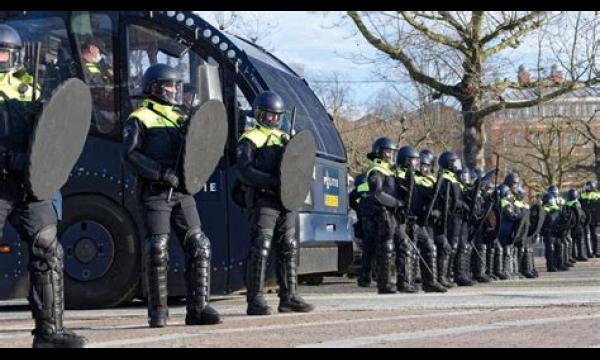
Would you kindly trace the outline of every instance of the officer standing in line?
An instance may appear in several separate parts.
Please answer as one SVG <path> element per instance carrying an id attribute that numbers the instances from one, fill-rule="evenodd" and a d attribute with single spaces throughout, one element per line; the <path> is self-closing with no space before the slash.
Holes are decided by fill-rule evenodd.
<path id="1" fill-rule="evenodd" d="M 516 254 L 513 257 L 513 262 L 517 263 L 512 267 L 518 277 L 521 275 L 527 278 L 531 278 L 535 277 L 532 269 L 529 269 L 525 264 L 529 264 L 527 259 L 528 250 L 530 247 L 528 234 L 526 230 L 520 238 L 515 239 L 515 243 L 514 245 Z M 514 204 L 520 213 L 521 218 L 526 217 L 524 220 L 527 224 L 527 228 L 530 226 L 529 221 L 529 216 L 530 206 L 525 200 L 525 190 L 520 184 L 516 191 Z"/>
<path id="2" fill-rule="evenodd" d="M 491 204 L 486 200 L 485 193 L 485 184 L 481 183 L 489 181 L 483 178 L 483 172 L 475 167 L 469 169 L 472 184 L 468 186 L 470 189 L 467 195 L 468 203 L 472 209 L 469 218 L 470 224 L 468 241 L 473 248 L 471 255 L 471 267 L 472 273 L 471 280 L 479 282 L 490 282 L 491 280 L 486 273 L 486 263 L 488 248 L 484 235 L 485 217 Z"/>
<path id="3" fill-rule="evenodd" d="M 400 183 L 408 181 L 412 181 L 412 192 L 408 195 L 411 196 L 410 207 L 407 212 L 408 216 L 407 223 L 412 230 L 406 232 L 412 237 L 407 240 L 413 243 L 402 242 L 403 246 L 409 245 L 417 255 L 416 263 L 422 275 L 422 287 L 425 292 L 446 292 L 448 289 L 438 282 L 437 249 L 433 239 L 433 230 L 426 217 L 429 206 L 434 195 L 434 187 L 435 183 L 428 177 L 424 175 L 418 170 L 413 169 L 419 169 L 420 157 L 418 152 L 411 146 L 407 145 L 400 148 L 397 157 L 397 166 L 395 174 Z"/>
<path id="4" fill-rule="evenodd" d="M 586 216 L 589 217 L 588 222 L 591 247 L 590 257 L 600 257 L 600 193 L 597 189 L 597 183 L 594 181 L 588 181 L 584 184 L 582 193 L 580 195 L 580 202 L 583 208 L 586 212 Z"/>
<path id="5" fill-rule="evenodd" d="M 447 265 L 447 268 L 439 270 L 444 272 L 448 282 L 455 282 L 454 273 L 454 266 L 460 240 L 463 215 L 468 209 L 467 204 L 463 201 L 462 190 L 462 185 L 457 177 L 460 167 L 460 160 L 457 154 L 453 152 L 446 151 L 440 155 L 438 162 L 440 170 L 442 174 L 440 180 L 439 200 L 442 205 L 442 217 L 441 215 L 442 228 L 451 247 L 448 257 L 448 261 L 443 260 L 440 264 Z M 458 285 L 474 285 L 470 281 Z"/>
<path id="6" fill-rule="evenodd" d="M 499 239 L 503 248 L 503 269 L 508 279 L 515 276 L 516 269 L 514 268 L 516 255 L 515 243 L 520 235 L 517 233 L 519 223 L 523 215 L 521 209 L 516 206 L 515 201 L 517 190 L 520 185 L 520 178 L 516 173 L 510 172 L 505 177 L 503 184 L 507 186 L 508 190 L 500 200 L 500 205 L 502 210 L 501 215 L 507 222 L 512 223 L 512 230 L 510 234 L 505 234 Z"/>
<path id="7" fill-rule="evenodd" d="M 361 260 L 357 283 L 359 287 L 369 287 L 371 283 L 372 273 L 372 267 L 375 251 L 375 240 L 374 236 L 377 231 L 376 226 L 372 219 L 370 209 L 368 209 L 368 201 L 367 199 L 369 190 L 366 173 L 358 175 L 355 179 L 355 188 L 349 195 L 351 208 L 356 211 L 357 217 L 357 221 L 355 225 L 355 236 L 361 239 Z"/>
<path id="8" fill-rule="evenodd" d="M 210 239 L 203 233 L 194 197 L 183 189 L 180 180 L 182 172 L 179 157 L 180 150 L 183 145 L 186 123 L 189 119 L 176 109 L 182 104 L 182 81 L 178 72 L 167 64 L 156 64 L 149 67 L 143 75 L 143 83 L 144 99 L 142 105 L 131 113 L 124 127 L 124 147 L 123 160 L 137 178 L 138 193 L 145 222 L 146 232 L 144 243 L 144 265 L 148 291 L 148 314 L 150 327 L 165 327 L 168 319 L 167 289 L 169 236 L 172 223 L 185 254 L 186 264 L 185 276 L 187 290 L 186 325 L 200 325 L 217 324 L 221 322 L 218 312 L 209 305 L 210 294 L 211 252 Z"/>
<path id="9" fill-rule="evenodd" d="M 42 110 L 42 102 L 31 102 L 33 91 L 39 92 L 33 88 L 33 77 L 27 73 L 23 67 L 22 51 L 23 43 L 19 34 L 12 27 L 0 23 L 0 159 L 2 170 L 0 192 L 0 233 L 2 233 L 7 220 L 13 225 L 22 240 L 27 241 L 29 254 L 29 292 L 28 299 L 35 322 L 33 347 L 76 348 L 83 347 L 87 341 L 84 337 L 75 334 L 63 326 L 64 296 L 63 250 L 57 238 L 57 211 L 53 208 L 52 200 L 37 201 L 31 198 L 24 185 L 25 173 L 29 160 L 27 153 L 31 135 L 36 121 Z"/>
<path id="10" fill-rule="evenodd" d="M 569 189 L 566 194 L 565 198 L 566 198 L 565 208 L 569 209 L 572 215 L 571 215 L 575 220 L 570 233 L 577 251 L 578 256 L 575 260 L 584 262 L 588 261 L 586 241 L 584 228 L 585 220 L 585 214 L 578 200 L 579 195 L 576 189 Z"/>
<path id="11" fill-rule="evenodd" d="M 556 203 L 561 209 L 561 217 L 560 224 L 561 232 L 560 241 L 564 248 L 563 257 L 565 258 L 564 262 L 567 267 L 573 267 L 576 262 L 575 258 L 577 255 L 577 250 L 575 246 L 573 246 L 573 241 L 571 237 L 570 231 L 567 230 L 568 225 L 565 212 L 569 213 L 567 208 L 564 212 L 563 209 L 566 202 L 564 198 L 560 195 L 558 187 L 555 185 L 551 185 L 546 191 L 556 198 Z"/>
<path id="12" fill-rule="evenodd" d="M 114 76 L 111 67 L 102 56 L 102 54 L 105 50 L 105 45 L 103 41 L 96 37 L 88 34 L 84 39 L 81 49 L 81 55 L 83 62 L 83 66 L 85 73 L 86 82 L 92 87 L 104 86 L 113 82 L 113 78 Z"/>
<path id="13" fill-rule="evenodd" d="M 376 267 L 378 294 L 392 294 L 397 292 L 397 286 L 407 291 L 415 292 L 412 279 L 411 256 L 406 256 L 406 262 L 400 265 L 396 261 L 395 246 L 394 241 L 400 239 L 407 239 L 407 233 L 396 234 L 401 228 L 397 225 L 396 212 L 402 211 L 405 203 L 397 198 L 398 191 L 394 175 L 394 167 L 398 150 L 397 144 L 387 137 L 380 137 L 372 145 L 372 151 L 367 156 L 373 159 L 366 173 L 369 190 L 369 194 L 367 198 L 368 206 L 372 212 L 372 218 L 376 226 Z M 402 279 L 401 283 L 394 284 L 392 277 L 395 265 L 401 268 L 397 276 Z"/>
<path id="14" fill-rule="evenodd" d="M 442 184 L 434 174 L 435 156 L 429 149 L 424 149 L 419 152 L 420 164 L 420 171 L 417 176 L 423 176 L 427 178 L 429 182 L 433 184 L 434 188 L 433 192 L 436 199 L 433 199 L 434 203 L 429 205 L 431 209 L 430 219 L 427 219 L 433 231 L 434 244 L 436 245 L 437 253 L 438 275 L 438 282 L 446 288 L 455 287 L 454 283 L 448 281 L 446 275 L 451 251 L 451 247 L 447 237 L 442 219 L 442 215 L 444 208 L 444 204 L 439 200 L 441 195 L 440 188 Z"/>
<path id="15" fill-rule="evenodd" d="M 474 178 L 474 174 L 469 168 L 463 168 L 457 173 L 461 190 L 461 194 L 465 207 L 461 214 L 461 221 L 458 248 L 454 266 L 455 268 L 455 280 L 459 286 L 470 286 L 476 283 L 472 277 L 472 273 L 471 260 L 473 251 L 473 247 L 470 241 L 469 237 L 473 227 L 472 209 L 475 201 Z"/>
<path id="16" fill-rule="evenodd" d="M 310 312 L 315 308 L 305 301 L 297 292 L 297 274 L 298 242 L 295 231 L 297 214 L 284 208 L 279 193 L 279 167 L 285 145 L 289 139 L 288 135 L 279 129 L 284 108 L 283 100 L 279 95 L 271 91 L 264 91 L 256 97 L 253 104 L 255 122 L 254 127 L 244 132 L 238 141 L 236 150 L 237 160 L 236 168 L 241 182 L 247 186 L 246 203 L 251 212 L 250 218 L 251 224 L 250 236 L 251 244 L 246 266 L 247 308 L 247 315 L 270 315 L 272 311 L 264 297 L 264 287 L 268 258 L 272 243 L 276 248 L 276 271 L 279 288 L 279 312 Z"/>
<path id="17" fill-rule="evenodd" d="M 557 197 L 552 193 L 548 192 L 543 195 L 542 200 L 543 205 L 546 215 L 542 229 L 542 237 L 545 247 L 546 266 L 548 272 L 565 271 L 569 269 L 564 262 L 564 258 L 562 254 L 565 250 L 560 239 L 560 222 L 561 210 L 557 202 Z"/>

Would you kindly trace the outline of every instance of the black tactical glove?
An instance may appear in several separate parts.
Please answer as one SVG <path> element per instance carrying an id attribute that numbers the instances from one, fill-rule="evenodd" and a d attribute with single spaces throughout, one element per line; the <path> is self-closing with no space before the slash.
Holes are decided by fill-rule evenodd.
<path id="1" fill-rule="evenodd" d="M 168 184 L 172 187 L 174 188 L 178 188 L 179 183 L 179 179 L 174 170 L 170 168 L 166 168 L 162 174 L 161 175 L 161 181 L 162 181 Z"/>

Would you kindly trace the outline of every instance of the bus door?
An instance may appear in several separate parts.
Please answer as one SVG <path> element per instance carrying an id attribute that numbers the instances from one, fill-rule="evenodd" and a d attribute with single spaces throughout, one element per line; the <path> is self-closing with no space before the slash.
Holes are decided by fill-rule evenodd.
<path id="1" fill-rule="evenodd" d="M 179 70 L 184 80 L 184 106 L 199 105 L 209 99 L 222 99 L 222 69 L 214 59 L 208 56 L 198 47 L 190 48 L 185 39 L 179 38 L 173 29 L 138 18 L 125 19 L 126 47 L 123 55 L 127 70 L 126 88 L 127 96 L 123 98 L 123 119 L 142 102 L 142 79 L 144 71 L 150 66 L 157 63 L 167 64 Z M 202 191 L 195 196 L 204 231 L 211 240 L 212 256 L 212 293 L 224 293 L 227 287 L 228 269 L 228 240 L 226 202 L 227 198 L 226 175 L 226 162 L 223 157 L 218 167 L 210 178 Z M 168 285 L 170 295 L 185 295 L 185 290 L 183 272 L 185 268 L 185 260 L 183 252 L 174 232 L 171 232 Z M 198 99 L 194 105 L 194 98 Z"/>

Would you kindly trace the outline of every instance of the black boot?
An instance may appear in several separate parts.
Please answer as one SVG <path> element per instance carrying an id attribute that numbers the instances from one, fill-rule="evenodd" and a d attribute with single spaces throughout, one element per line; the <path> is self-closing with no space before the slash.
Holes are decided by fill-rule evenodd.
<path id="1" fill-rule="evenodd" d="M 534 273 L 533 262 L 533 249 L 529 248 L 524 248 L 523 251 L 523 255 L 520 262 L 521 264 L 521 273 L 527 278 L 534 278 L 536 277 Z"/>
<path id="2" fill-rule="evenodd" d="M 509 279 L 504 268 L 504 247 L 499 245 L 498 245 L 495 250 L 494 263 L 494 273 L 498 279 L 503 280 Z"/>
<path id="3" fill-rule="evenodd" d="M 280 260 L 278 264 L 279 297 L 280 299 L 278 311 L 283 313 L 290 312 L 310 312 L 314 310 L 314 306 L 306 302 L 297 292 L 297 269 L 298 247 L 297 241 L 293 235 L 284 240 L 280 247 Z"/>
<path id="4" fill-rule="evenodd" d="M 395 253 L 393 249 L 393 242 L 390 242 L 378 247 L 376 264 L 377 276 L 377 290 L 378 294 L 392 294 L 396 293 L 396 284 L 392 284 L 392 277 Z"/>
<path id="5" fill-rule="evenodd" d="M 167 288 L 168 266 L 169 255 L 168 252 L 168 235 L 153 235 L 146 239 L 145 263 L 148 294 L 148 308 L 149 326 L 153 328 L 160 327 L 165 327 L 169 316 L 167 300 L 168 296 Z"/>
<path id="6" fill-rule="evenodd" d="M 451 283 L 455 283 L 455 269 L 457 265 L 457 251 L 458 251 L 457 247 L 453 246 L 450 252 L 449 261 L 446 277 L 447 281 Z"/>
<path id="7" fill-rule="evenodd" d="M 546 266 L 548 272 L 555 272 L 557 271 L 556 264 L 557 257 L 561 255 L 557 256 L 555 246 L 552 244 L 546 244 L 545 248 Z"/>
<path id="8" fill-rule="evenodd" d="M 210 280 L 211 276 L 210 269 L 211 259 L 210 240 L 201 232 L 197 232 L 192 235 L 185 241 L 186 245 L 186 270 L 187 302 L 187 312 L 185 321 L 186 325 L 207 325 L 218 324 L 222 322 L 219 314 L 214 308 L 209 305 L 210 297 Z"/>
<path id="9" fill-rule="evenodd" d="M 425 267 L 423 274 L 423 287 L 422 287 L 425 292 L 447 292 L 447 288 L 441 284 L 437 280 L 438 276 L 437 257 L 437 252 L 434 247 L 425 257 L 427 267 Z"/>
<path id="10" fill-rule="evenodd" d="M 494 270 L 494 265 L 495 249 L 493 241 L 487 248 L 486 259 L 486 275 L 491 279 L 489 280 L 494 281 L 498 280 L 498 279 L 494 273 L 493 268 Z"/>
<path id="11" fill-rule="evenodd" d="M 455 286 L 455 284 L 449 282 L 446 277 L 449 262 L 450 254 L 447 249 L 442 249 L 438 254 L 438 282 L 443 286 L 447 288 L 451 288 Z"/>
<path id="12" fill-rule="evenodd" d="M 361 260 L 361 265 L 359 270 L 359 274 L 357 280 L 357 285 L 360 287 L 370 287 L 372 279 L 373 274 L 372 273 L 373 253 L 372 244 L 371 245 L 372 240 L 367 241 L 363 238 L 363 244 Z"/>
<path id="13" fill-rule="evenodd" d="M 56 237 L 56 227 L 49 227 L 42 230 L 35 238 L 31 247 L 30 258 L 30 286 L 28 299 L 30 303 L 35 324 L 35 329 L 31 332 L 34 336 L 32 344 L 33 348 L 82 348 L 87 342 L 86 338 L 76 334 L 63 326 L 64 302 L 64 283 L 63 262 L 64 256 L 62 248 Z"/>
<path id="14" fill-rule="evenodd" d="M 554 265 L 557 271 L 566 271 L 570 268 L 567 265 L 566 259 L 568 258 L 568 246 L 561 242 L 557 241 L 554 247 Z"/>
<path id="15" fill-rule="evenodd" d="M 422 284 L 423 282 L 422 269 L 420 264 L 421 262 L 419 255 L 419 251 L 413 249 L 412 254 L 411 265 L 412 263 L 413 273 L 414 283 L 417 284 Z"/>
<path id="16" fill-rule="evenodd" d="M 272 309 L 268 306 L 263 294 L 267 260 L 271 242 L 271 237 L 267 235 L 258 235 L 254 240 L 247 260 L 246 277 L 247 299 L 247 315 L 255 315 L 259 316 L 272 314 Z"/>
<path id="17" fill-rule="evenodd" d="M 414 279 L 413 252 L 409 244 L 404 243 L 402 247 L 399 251 L 396 261 L 397 283 L 397 291 L 405 293 L 415 293 L 419 292 L 419 288 L 415 284 Z"/>
<path id="18" fill-rule="evenodd" d="M 512 269 L 512 257 L 511 259 L 512 251 L 512 246 L 508 245 L 504 246 L 503 247 L 503 259 L 502 257 L 503 264 L 503 268 L 506 278 L 507 279 L 511 279 Z"/>
<path id="19" fill-rule="evenodd" d="M 477 245 L 477 252 L 474 252 L 475 278 L 478 282 L 486 283 L 491 281 L 490 277 L 486 273 L 487 249 L 487 245 L 482 243 Z"/>
<path id="20" fill-rule="evenodd" d="M 472 286 L 475 284 L 470 278 L 470 263 L 471 251 L 472 249 L 470 244 L 465 244 L 459 249 L 457 259 L 457 266 L 455 275 L 455 279 L 458 286 Z"/>

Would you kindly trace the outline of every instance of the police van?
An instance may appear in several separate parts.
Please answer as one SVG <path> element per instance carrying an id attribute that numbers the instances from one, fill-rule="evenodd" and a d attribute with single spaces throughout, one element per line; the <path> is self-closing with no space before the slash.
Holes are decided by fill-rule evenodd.
<path id="1" fill-rule="evenodd" d="M 50 91 L 67 78 L 78 77 L 90 86 L 94 103 L 92 122 L 84 150 L 63 189 L 63 212 L 59 227 L 59 239 L 65 251 L 65 286 L 67 306 L 71 308 L 108 307 L 125 303 L 146 293 L 141 277 L 141 256 L 144 227 L 136 199 L 134 179 L 121 162 L 122 123 L 140 102 L 142 74 L 152 63 L 166 63 L 180 70 L 187 84 L 196 91 L 200 102 L 210 99 L 220 99 L 227 109 L 229 125 L 228 143 L 218 166 L 196 199 L 203 226 L 212 243 L 212 294 L 225 294 L 244 289 L 245 260 L 249 249 L 249 215 L 232 201 L 231 192 L 235 179 L 235 143 L 247 125 L 250 105 L 257 94 L 264 90 L 272 90 L 281 95 L 288 109 L 296 108 L 295 131 L 308 130 L 314 135 L 317 147 L 317 158 L 311 187 L 302 209 L 298 212 L 297 233 L 300 243 L 299 275 L 312 277 L 345 272 L 352 260 L 352 225 L 348 212 L 346 151 L 331 118 L 303 78 L 269 52 L 243 39 L 221 32 L 193 13 L 186 11 L 52 11 L 14 12 L 0 12 L 0 22 L 9 24 L 19 32 L 26 44 L 39 44 L 40 52 L 37 80 L 43 91 Z M 14 229 L 7 225 L 0 246 L 0 299 L 24 298 L 28 288 L 26 244 L 20 241 Z M 185 297 L 183 251 L 171 233 L 169 270 L 169 295 Z M 91 59 L 84 48 L 91 38 L 101 51 L 100 58 Z M 288 115 L 284 122 L 284 130 L 290 123 Z"/>

